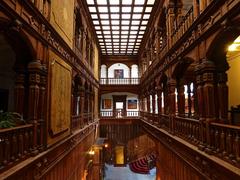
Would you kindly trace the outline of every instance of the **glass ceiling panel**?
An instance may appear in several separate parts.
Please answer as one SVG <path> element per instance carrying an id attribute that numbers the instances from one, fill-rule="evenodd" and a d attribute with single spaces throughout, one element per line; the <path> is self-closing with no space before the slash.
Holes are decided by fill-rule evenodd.
<path id="1" fill-rule="evenodd" d="M 108 55 L 136 55 L 138 52 L 146 29 L 155 0 L 107 0 L 86 0 L 88 7 L 96 32 L 99 42 L 102 53 Z"/>

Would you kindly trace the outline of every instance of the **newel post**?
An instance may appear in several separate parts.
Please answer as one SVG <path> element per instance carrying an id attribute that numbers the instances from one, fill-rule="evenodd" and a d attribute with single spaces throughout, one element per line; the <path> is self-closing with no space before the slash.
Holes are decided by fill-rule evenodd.
<path id="1" fill-rule="evenodd" d="M 38 146 L 37 140 L 38 142 L 38 123 L 39 99 L 40 89 L 39 87 L 41 76 L 40 77 L 42 67 L 40 61 L 38 60 L 34 60 L 36 61 L 33 61 L 28 64 L 29 78 L 29 86 L 28 113 L 28 117 L 29 121 L 33 124 L 33 128 L 32 147 L 32 154 L 35 155 L 38 153 L 37 144 Z"/>

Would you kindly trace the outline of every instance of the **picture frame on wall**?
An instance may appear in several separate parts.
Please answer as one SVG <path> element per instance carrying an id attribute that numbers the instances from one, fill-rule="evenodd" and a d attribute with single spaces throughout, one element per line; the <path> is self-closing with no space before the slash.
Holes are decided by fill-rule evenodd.
<path id="1" fill-rule="evenodd" d="M 129 99 L 128 102 L 128 109 L 137 109 L 137 100 L 135 99 Z"/>
<path id="2" fill-rule="evenodd" d="M 102 102 L 102 109 L 111 109 L 112 107 L 112 100 L 110 99 L 103 99 Z"/>
<path id="3" fill-rule="evenodd" d="M 123 79 L 124 77 L 124 73 L 123 69 L 115 69 L 114 72 L 114 78 Z"/>

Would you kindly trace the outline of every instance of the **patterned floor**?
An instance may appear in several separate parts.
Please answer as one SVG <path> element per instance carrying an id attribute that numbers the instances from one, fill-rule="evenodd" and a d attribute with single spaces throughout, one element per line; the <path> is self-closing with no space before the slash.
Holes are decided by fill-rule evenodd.
<path id="1" fill-rule="evenodd" d="M 138 174 L 134 173 L 130 170 L 128 166 L 126 167 L 116 167 L 109 165 L 105 165 L 105 176 L 104 180 L 155 180 L 156 178 L 156 168 L 152 169 L 150 173 L 151 174 L 146 175 Z"/>

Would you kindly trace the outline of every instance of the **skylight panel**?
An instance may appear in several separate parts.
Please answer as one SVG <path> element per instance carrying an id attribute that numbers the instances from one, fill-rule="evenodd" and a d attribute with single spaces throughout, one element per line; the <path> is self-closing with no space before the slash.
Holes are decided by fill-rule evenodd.
<path id="1" fill-rule="evenodd" d="M 119 38 L 117 39 L 113 39 L 113 42 L 116 42 L 114 43 L 118 42 L 119 44 Z"/>
<path id="2" fill-rule="evenodd" d="M 92 12 L 96 12 L 96 8 L 94 7 L 89 7 L 89 11 Z"/>
<path id="3" fill-rule="evenodd" d="M 100 14 L 100 18 L 103 19 L 109 19 L 109 15 L 107 14 Z"/>
<path id="4" fill-rule="evenodd" d="M 122 30 L 128 30 L 129 28 L 129 26 L 122 26 Z"/>
<path id="5" fill-rule="evenodd" d="M 111 35 L 104 35 L 104 38 L 108 39 L 111 38 Z"/>
<path id="6" fill-rule="evenodd" d="M 131 26 L 131 30 L 138 30 L 139 28 L 139 26 Z"/>
<path id="7" fill-rule="evenodd" d="M 109 0 L 110 5 L 119 5 L 119 0 Z"/>
<path id="8" fill-rule="evenodd" d="M 110 30 L 110 26 L 102 26 L 102 29 L 105 30 Z"/>
<path id="9" fill-rule="evenodd" d="M 135 5 L 143 5 L 145 1 L 146 0 L 135 0 Z"/>
<path id="10" fill-rule="evenodd" d="M 95 26 L 96 31 L 97 30 L 100 30 L 101 29 L 100 26 Z"/>
<path id="11" fill-rule="evenodd" d="M 131 5 L 132 4 L 132 0 L 122 0 L 122 4 L 125 5 Z"/>
<path id="12" fill-rule="evenodd" d="M 132 25 L 139 25 L 140 23 L 140 21 L 138 20 L 133 20 L 132 23 Z"/>
<path id="13" fill-rule="evenodd" d="M 148 21 L 143 20 L 142 23 L 142 25 L 147 25 Z"/>
<path id="14" fill-rule="evenodd" d="M 146 26 L 142 26 L 141 25 L 140 30 L 146 30 Z"/>
<path id="15" fill-rule="evenodd" d="M 118 26 L 112 26 L 112 30 L 119 30 L 121 28 Z"/>
<path id="16" fill-rule="evenodd" d="M 97 19 L 98 18 L 97 14 L 91 14 L 92 19 Z"/>
<path id="17" fill-rule="evenodd" d="M 113 38 L 119 38 L 119 35 L 113 35 Z"/>
<path id="18" fill-rule="evenodd" d="M 103 31 L 104 34 L 110 34 L 110 31 Z"/>
<path id="19" fill-rule="evenodd" d="M 109 25 L 109 21 L 107 20 L 102 20 L 101 23 L 103 25 Z"/>
<path id="20" fill-rule="evenodd" d="M 147 5 L 153 5 L 155 1 L 156 0 L 148 0 L 147 3 Z"/>
<path id="21" fill-rule="evenodd" d="M 111 18 L 114 19 L 119 19 L 120 15 L 118 14 L 111 14 Z"/>
<path id="22" fill-rule="evenodd" d="M 130 31 L 130 34 L 137 34 L 137 31 Z"/>
<path id="23" fill-rule="evenodd" d="M 128 20 L 124 20 L 120 23 L 122 23 L 122 25 L 129 25 L 130 21 Z"/>
<path id="24" fill-rule="evenodd" d="M 152 11 L 152 7 L 146 7 L 145 12 L 150 13 Z"/>
<path id="25" fill-rule="evenodd" d="M 91 5 L 94 4 L 94 0 L 87 0 L 87 4 Z"/>
<path id="26" fill-rule="evenodd" d="M 98 20 L 94 20 L 93 23 L 95 25 L 99 25 L 99 21 Z"/>
<path id="27" fill-rule="evenodd" d="M 141 14 L 133 14 L 132 19 L 141 19 Z"/>
<path id="28" fill-rule="evenodd" d="M 134 12 L 142 12 L 143 11 L 143 7 L 134 7 L 133 13 Z"/>
<path id="29" fill-rule="evenodd" d="M 121 31 L 121 34 L 128 34 L 128 31 Z"/>
<path id="30" fill-rule="evenodd" d="M 149 19 L 150 18 L 150 14 L 144 14 L 143 19 Z"/>
<path id="31" fill-rule="evenodd" d="M 132 14 L 122 14 L 122 19 L 130 19 L 131 15 Z"/>
<path id="32" fill-rule="evenodd" d="M 97 34 L 101 34 L 103 32 L 99 31 L 96 31 Z"/>
<path id="33" fill-rule="evenodd" d="M 112 31 L 112 34 L 119 34 L 119 31 Z"/>
<path id="34" fill-rule="evenodd" d="M 105 7 L 98 7 L 99 12 L 102 13 L 108 13 L 108 8 L 104 6 Z"/>
<path id="35" fill-rule="evenodd" d="M 110 22 L 114 25 L 119 25 L 119 20 L 113 20 Z"/>
<path id="36" fill-rule="evenodd" d="M 127 39 L 128 37 L 128 35 L 122 35 L 121 38 L 124 39 L 124 38 Z"/>
<path id="37" fill-rule="evenodd" d="M 97 4 L 100 5 L 107 5 L 107 0 L 97 0 Z"/>
<path id="38" fill-rule="evenodd" d="M 97 35 L 98 38 L 103 38 L 103 36 L 101 35 Z"/>
<path id="39" fill-rule="evenodd" d="M 110 7 L 110 11 L 114 13 L 115 12 L 119 12 L 119 7 Z"/>
<path id="40" fill-rule="evenodd" d="M 122 7 L 122 11 L 123 13 L 127 13 L 131 12 L 131 7 Z"/>

